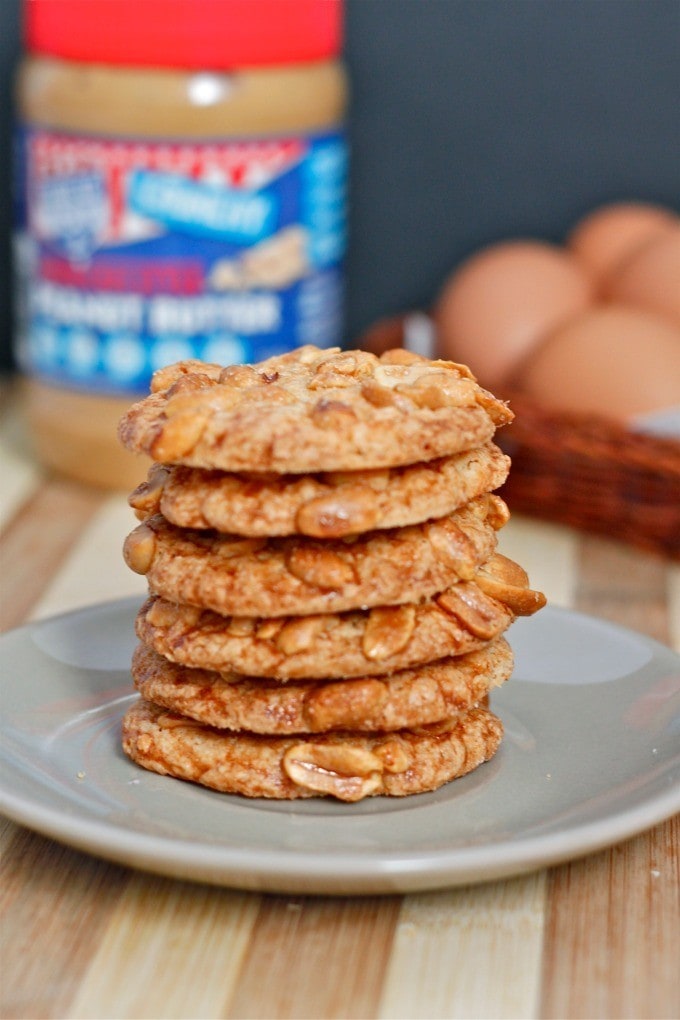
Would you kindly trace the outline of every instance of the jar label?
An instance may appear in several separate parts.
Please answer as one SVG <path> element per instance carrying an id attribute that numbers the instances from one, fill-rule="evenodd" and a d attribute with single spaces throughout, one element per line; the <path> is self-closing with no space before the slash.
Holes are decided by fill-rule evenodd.
<path id="1" fill-rule="evenodd" d="M 346 232 L 346 144 L 340 132 L 304 137 L 198 143 L 133 141 L 81 136 L 38 129 L 24 129 L 18 135 L 16 262 L 19 297 L 18 360 L 24 370 L 49 381 L 92 391 L 130 393 L 147 391 L 152 371 L 174 361 L 193 358 L 225 364 L 257 361 L 309 342 L 325 348 L 342 342 L 342 269 Z"/>

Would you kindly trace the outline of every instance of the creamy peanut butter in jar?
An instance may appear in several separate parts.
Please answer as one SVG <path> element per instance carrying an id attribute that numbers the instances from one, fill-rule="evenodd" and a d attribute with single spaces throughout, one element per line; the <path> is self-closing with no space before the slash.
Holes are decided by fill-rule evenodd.
<path id="1" fill-rule="evenodd" d="M 15 253 L 18 298 L 16 357 L 25 379 L 26 413 L 37 456 L 46 466 L 81 481 L 109 488 L 131 488 L 141 480 L 148 466 L 120 448 L 116 438 L 117 421 L 133 401 L 148 391 L 150 376 L 159 367 L 187 357 L 226 363 L 257 361 L 307 342 L 329 347 L 341 343 L 347 154 L 342 128 L 347 85 L 339 54 L 341 42 L 341 0 L 31 0 L 25 5 L 26 55 L 18 73 L 17 210 Z"/>

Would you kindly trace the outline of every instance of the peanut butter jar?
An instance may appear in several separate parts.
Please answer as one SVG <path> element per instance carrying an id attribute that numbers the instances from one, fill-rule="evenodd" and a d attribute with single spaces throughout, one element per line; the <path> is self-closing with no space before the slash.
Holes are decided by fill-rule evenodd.
<path id="1" fill-rule="evenodd" d="M 128 489 L 139 482 L 147 467 L 118 446 L 115 429 L 121 414 L 147 390 L 153 370 L 189 357 L 226 364 L 257 361 L 308 342 L 327 347 L 341 343 L 347 161 L 343 124 L 347 86 L 341 60 L 341 5 L 337 0 L 30 0 L 25 5 L 25 56 L 17 76 L 18 109 L 15 258 L 18 305 L 15 351 L 25 382 L 25 409 L 37 456 L 48 468 L 99 487 Z"/>

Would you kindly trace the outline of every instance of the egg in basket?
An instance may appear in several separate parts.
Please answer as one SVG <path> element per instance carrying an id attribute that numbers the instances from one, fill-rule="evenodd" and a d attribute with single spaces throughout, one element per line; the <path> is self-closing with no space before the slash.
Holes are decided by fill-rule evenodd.
<path id="1" fill-rule="evenodd" d="M 505 432 L 502 444 L 513 459 L 513 469 L 503 494 L 514 510 L 611 536 L 680 560 L 680 217 L 671 210 L 647 203 L 629 202 L 604 206 L 581 218 L 560 246 L 537 239 L 513 239 L 493 244 L 471 255 L 454 270 L 441 289 L 430 319 L 405 315 L 382 321 L 361 338 L 361 346 L 378 349 L 406 341 L 413 330 L 418 345 L 424 321 L 430 326 L 430 344 L 439 356 L 468 364 L 481 383 L 511 402 L 517 419 Z"/>

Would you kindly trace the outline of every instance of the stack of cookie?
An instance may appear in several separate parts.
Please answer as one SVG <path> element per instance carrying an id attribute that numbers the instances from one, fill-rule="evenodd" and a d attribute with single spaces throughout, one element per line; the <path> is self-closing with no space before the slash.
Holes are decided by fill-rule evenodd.
<path id="1" fill-rule="evenodd" d="M 500 744 L 503 724 L 488 709 L 488 692 L 510 677 L 513 656 L 503 634 L 516 615 L 534 613 L 544 602 L 519 566 L 497 553 L 497 533 L 509 517 L 504 502 L 492 493 L 506 478 L 510 462 L 492 441 L 496 428 L 512 419 L 508 407 L 481 388 L 466 367 L 396 350 L 381 355 L 307 346 L 250 367 L 183 362 L 155 373 L 151 395 L 132 407 L 119 426 L 120 440 L 131 450 L 148 453 L 156 463 L 129 500 L 141 522 L 124 543 L 127 565 L 148 578 L 149 597 L 138 614 L 133 676 L 141 697 L 125 715 L 123 741 L 126 754 L 146 768 L 245 796 L 292 798 L 328 795 L 350 802 L 375 794 L 404 795 L 433 789 L 489 760 Z"/>

